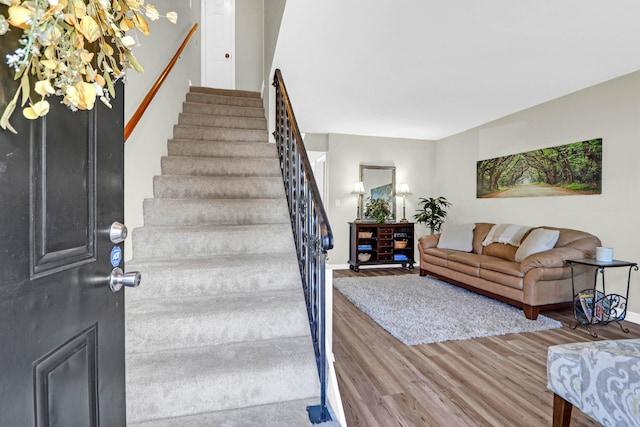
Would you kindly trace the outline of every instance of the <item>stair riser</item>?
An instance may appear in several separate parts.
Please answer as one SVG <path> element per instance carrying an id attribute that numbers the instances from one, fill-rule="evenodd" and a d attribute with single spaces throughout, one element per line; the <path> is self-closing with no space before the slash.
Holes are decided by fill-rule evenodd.
<path id="1" fill-rule="evenodd" d="M 301 297 L 296 302 L 289 298 L 282 301 L 266 300 L 264 305 L 247 304 L 243 307 L 213 307 L 209 313 L 182 313 L 182 315 L 169 317 L 155 316 L 148 320 L 143 313 L 127 312 L 126 323 L 126 345 L 129 353 L 159 351 L 252 341 L 308 335 L 309 327 L 305 306 Z"/>
<path id="2" fill-rule="evenodd" d="M 266 130 L 266 120 L 263 118 L 250 118 L 224 117 L 208 116 L 203 113 L 191 114 L 183 114 L 185 113 L 179 115 L 178 124 L 186 126 L 218 127 L 225 128 L 259 130 Z"/>
<path id="3" fill-rule="evenodd" d="M 212 95 L 196 93 L 187 93 L 186 98 L 187 102 L 205 103 L 212 104 L 223 105 L 238 106 L 256 108 L 263 108 L 262 100 L 254 98 L 231 97 L 216 95 Z"/>
<path id="4" fill-rule="evenodd" d="M 154 197 L 178 199 L 186 198 L 284 198 L 284 192 L 281 178 L 273 177 L 256 178 L 250 177 L 240 177 L 233 179 L 226 179 L 214 177 L 165 176 L 155 176 L 154 181 Z"/>
<path id="5" fill-rule="evenodd" d="M 301 288 L 301 279 L 295 258 L 283 255 L 283 261 L 275 261 L 271 263 L 254 262 L 255 257 L 246 260 L 245 264 L 239 265 L 230 263 L 226 266 L 193 269 L 189 269 L 188 265 L 183 267 L 167 268 L 157 266 L 137 265 L 134 261 L 127 264 L 128 270 L 143 272 L 143 285 L 135 290 L 127 293 L 127 301 L 131 300 L 163 298 L 174 298 L 178 289 L 182 297 L 205 297 L 232 293 L 273 291 L 282 290 L 293 290 Z"/>
<path id="6" fill-rule="evenodd" d="M 225 105 L 190 102 L 184 102 L 182 111 L 185 113 L 194 114 L 203 114 L 217 116 L 245 117 L 252 118 L 265 118 L 264 109 L 262 108 L 248 107 Z"/>
<path id="7" fill-rule="evenodd" d="M 277 153 L 275 145 L 262 142 L 258 143 L 240 142 L 208 141 L 184 140 L 170 140 L 168 143 L 168 155 L 173 156 L 226 157 L 247 158 L 277 158 Z"/>
<path id="8" fill-rule="evenodd" d="M 155 418 L 175 417 L 223 410 L 269 404 L 277 402 L 311 398 L 317 396 L 318 380 L 315 363 L 307 363 L 314 358 L 310 339 L 305 349 L 286 347 L 279 348 L 276 353 L 267 356 L 266 362 L 261 360 L 262 349 L 252 354 L 240 354 L 236 352 L 227 352 L 223 355 L 211 354 L 206 364 L 219 367 L 211 370 L 204 366 L 190 378 L 177 382 L 167 382 L 159 375 L 145 373 L 144 369 L 159 372 L 176 369 L 175 363 L 186 364 L 191 363 L 184 357 L 166 366 L 152 366 L 140 367 L 132 360 L 128 358 L 127 369 L 129 380 L 127 388 L 127 420 L 132 423 Z"/>
<path id="9" fill-rule="evenodd" d="M 261 99 L 261 92 L 240 90 L 228 89 L 223 89 L 206 87 L 198 86 L 190 86 L 190 93 L 199 94 L 217 95 L 221 96 L 241 98 L 248 98 Z"/>
<path id="10" fill-rule="evenodd" d="M 134 230 L 133 237 L 133 250 L 137 259 L 142 260 L 146 259 L 204 257 L 218 255 L 230 255 L 234 254 L 246 256 L 253 254 L 263 254 L 275 252 L 285 252 L 292 249 L 293 241 L 290 230 L 278 225 L 256 231 L 252 230 L 253 226 L 241 231 L 225 231 L 223 226 L 220 231 L 191 230 L 186 228 L 181 231 L 166 230 L 163 234 L 143 228 Z"/>
<path id="11" fill-rule="evenodd" d="M 230 225 L 267 224 L 287 223 L 289 219 L 288 211 L 285 200 L 279 199 L 261 199 L 242 201 L 230 199 L 200 200 L 147 199 L 144 203 L 144 224 L 150 226 Z"/>
<path id="12" fill-rule="evenodd" d="M 277 177 L 281 176 L 278 159 L 225 158 L 180 157 L 175 156 L 162 157 L 161 169 L 163 175 L 182 175 L 205 176 L 266 176 Z"/>

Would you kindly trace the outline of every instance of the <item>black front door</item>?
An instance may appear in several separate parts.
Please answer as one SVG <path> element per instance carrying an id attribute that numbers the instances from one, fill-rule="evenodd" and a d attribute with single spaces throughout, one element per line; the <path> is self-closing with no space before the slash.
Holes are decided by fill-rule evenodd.
<path id="1" fill-rule="evenodd" d="M 109 274 L 122 258 L 109 236 L 110 224 L 123 220 L 123 92 L 119 84 L 118 93 L 111 110 L 98 101 L 93 111 L 71 112 L 55 98 L 50 98 L 51 110 L 47 116 L 36 121 L 25 120 L 18 106 L 11 121 L 18 135 L 0 129 L 0 426 L 55 426 L 72 427 L 125 425 L 124 340 L 124 293 L 110 291 Z M 0 62 L 0 108 L 3 109 L 17 87 L 7 66 Z M 6 37 L 0 37 L 0 50 L 3 59 L 13 43 L 3 41 Z"/>

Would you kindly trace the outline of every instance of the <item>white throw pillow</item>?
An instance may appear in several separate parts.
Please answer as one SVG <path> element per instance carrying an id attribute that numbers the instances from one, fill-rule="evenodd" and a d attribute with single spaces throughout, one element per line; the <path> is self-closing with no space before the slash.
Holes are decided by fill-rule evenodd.
<path id="1" fill-rule="evenodd" d="M 523 242 L 516 252 L 515 257 L 515 262 L 521 262 L 530 255 L 552 249 L 559 239 L 559 230 L 550 230 L 539 228 L 532 231 Z"/>
<path id="2" fill-rule="evenodd" d="M 467 252 L 471 252 L 473 243 L 473 231 L 475 227 L 475 223 L 467 224 L 451 224 L 447 223 L 443 225 L 441 234 L 436 248 L 457 250 Z"/>
<path id="3" fill-rule="evenodd" d="M 499 243 L 511 245 L 517 247 L 519 246 L 523 237 L 532 227 L 510 224 L 494 224 L 482 244 L 486 246 L 493 243 Z"/>

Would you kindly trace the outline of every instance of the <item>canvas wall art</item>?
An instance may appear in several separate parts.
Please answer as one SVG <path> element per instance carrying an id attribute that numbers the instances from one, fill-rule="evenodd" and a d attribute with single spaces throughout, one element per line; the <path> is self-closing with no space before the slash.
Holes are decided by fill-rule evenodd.
<path id="1" fill-rule="evenodd" d="M 477 198 L 487 198 L 530 197 L 600 194 L 602 185 L 602 138 L 584 141 L 485 160 L 477 161 Z"/>

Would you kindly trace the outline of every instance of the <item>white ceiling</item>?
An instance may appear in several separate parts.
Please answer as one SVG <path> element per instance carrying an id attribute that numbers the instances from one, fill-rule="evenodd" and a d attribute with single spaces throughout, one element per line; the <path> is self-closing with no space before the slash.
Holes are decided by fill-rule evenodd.
<path id="1" fill-rule="evenodd" d="M 640 0 L 287 0 L 273 65 L 281 69 L 302 132 L 352 134 L 437 140 L 558 97 L 640 69 Z"/>

